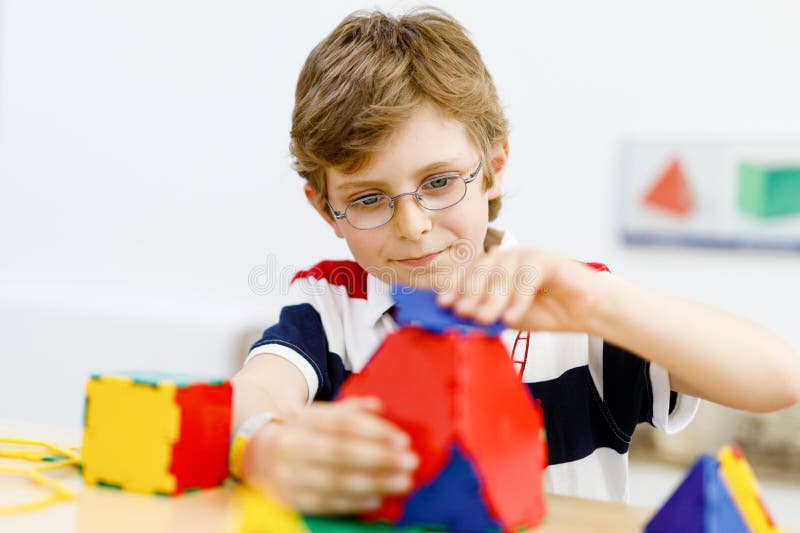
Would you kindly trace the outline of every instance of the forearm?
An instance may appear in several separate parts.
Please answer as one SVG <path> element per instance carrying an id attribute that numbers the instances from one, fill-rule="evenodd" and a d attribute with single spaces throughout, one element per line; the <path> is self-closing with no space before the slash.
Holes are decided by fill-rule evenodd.
<path id="1" fill-rule="evenodd" d="M 270 412 L 284 419 L 303 408 L 307 404 L 308 389 L 305 379 L 297 368 L 285 359 L 271 355 L 261 355 L 254 358 L 237 373 L 232 379 L 234 393 L 233 404 L 233 419 L 232 430 L 235 434 L 238 427 L 248 418 L 259 413 Z"/>
<path id="2" fill-rule="evenodd" d="M 800 360 L 787 343 L 765 328 L 752 322 L 706 306 L 650 291 L 611 276 L 604 276 L 597 304 L 589 316 L 588 331 L 660 365 L 670 373 L 673 389 L 736 408 L 759 412 L 780 409 L 800 401 Z"/>

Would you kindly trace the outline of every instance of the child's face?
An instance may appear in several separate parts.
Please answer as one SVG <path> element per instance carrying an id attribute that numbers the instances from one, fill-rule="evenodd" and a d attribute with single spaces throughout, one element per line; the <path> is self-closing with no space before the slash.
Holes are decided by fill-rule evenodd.
<path id="1" fill-rule="evenodd" d="M 471 251 L 475 257 L 484 254 L 483 243 L 488 227 L 488 200 L 499 196 L 507 153 L 507 143 L 490 155 L 490 161 L 483 161 L 482 169 L 492 164 L 495 176 L 492 188 L 484 190 L 483 169 L 467 187 L 466 194 L 458 204 L 436 212 L 421 207 L 412 194 L 395 200 L 394 215 L 385 225 L 369 230 L 356 229 L 345 220 L 328 220 L 337 235 L 345 239 L 356 261 L 364 268 L 390 278 L 383 279 L 418 286 L 432 286 L 435 272 L 445 275 L 463 262 L 464 252 Z M 413 191 L 425 180 L 439 174 L 456 172 L 466 178 L 477 167 L 480 160 L 479 150 L 471 144 L 461 123 L 428 104 L 419 107 L 405 124 L 388 139 L 383 149 L 376 154 L 367 166 L 354 174 L 344 174 L 332 168 L 328 168 L 328 201 L 335 210 L 343 212 L 350 201 L 370 193 L 384 193 L 391 196 Z"/>

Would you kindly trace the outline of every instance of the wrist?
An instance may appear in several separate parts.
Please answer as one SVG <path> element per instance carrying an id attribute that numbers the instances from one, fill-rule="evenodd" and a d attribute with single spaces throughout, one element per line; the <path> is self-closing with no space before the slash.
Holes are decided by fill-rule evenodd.
<path id="1" fill-rule="evenodd" d="M 262 457 L 268 452 L 275 433 L 275 429 L 284 423 L 280 417 L 268 412 L 252 416 L 244 421 L 235 434 L 231 443 L 229 457 L 229 469 L 232 476 L 240 480 L 247 478 L 252 471 L 259 466 L 257 458 Z"/>
<path id="2" fill-rule="evenodd" d="M 625 308 L 625 303 L 632 286 L 619 278 L 609 274 L 595 275 L 592 294 L 588 302 L 584 319 L 584 330 L 591 335 L 609 339 L 613 336 Z"/>

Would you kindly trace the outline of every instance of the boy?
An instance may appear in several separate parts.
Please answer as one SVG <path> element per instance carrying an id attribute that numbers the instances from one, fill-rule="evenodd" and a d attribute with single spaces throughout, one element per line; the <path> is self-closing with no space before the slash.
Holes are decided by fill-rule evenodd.
<path id="1" fill-rule="evenodd" d="M 592 267 L 545 252 L 516 246 L 510 235 L 487 227 L 497 215 L 508 154 L 507 125 L 493 83 L 476 49 L 457 22 L 439 10 L 424 10 L 399 18 L 373 12 L 348 17 L 310 53 L 298 80 L 291 138 L 296 170 L 306 181 L 305 196 L 338 236 L 346 241 L 356 261 L 324 262 L 294 277 L 291 304 L 283 307 L 279 323 L 266 330 L 235 379 L 235 432 L 248 438 L 240 473 L 247 482 L 272 492 L 306 513 L 354 513 L 376 508 L 384 495 L 407 492 L 417 460 L 404 433 L 381 417 L 381 403 L 372 397 L 330 404 L 340 385 L 350 372 L 359 372 L 386 335 L 395 328 L 388 282 L 436 288 L 439 304 L 482 323 L 502 319 L 508 328 L 501 337 L 521 367 L 522 379 L 543 405 L 551 465 L 545 470 L 545 488 L 554 493 L 622 501 L 627 498 L 627 450 L 634 427 L 643 421 L 673 433 L 691 421 L 700 398 L 755 412 L 786 407 L 800 400 L 800 364 L 788 345 L 762 327 L 718 311 L 639 288 Z"/>

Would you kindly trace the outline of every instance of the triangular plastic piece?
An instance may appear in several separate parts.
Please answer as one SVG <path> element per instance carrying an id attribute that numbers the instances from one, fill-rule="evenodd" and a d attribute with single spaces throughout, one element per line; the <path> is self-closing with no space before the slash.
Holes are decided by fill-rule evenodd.
<path id="1" fill-rule="evenodd" d="M 238 533 L 310 533 L 303 521 L 301 515 L 277 500 L 254 488 L 244 485 L 239 485 L 234 489 L 232 501 L 232 526 L 229 530 Z"/>
<path id="2" fill-rule="evenodd" d="M 484 336 L 471 335 L 456 344 L 456 366 L 466 368 L 461 385 L 456 391 L 455 407 L 463 416 L 457 416 L 457 433 L 462 441 L 467 454 L 474 459 L 475 468 L 484 484 L 487 502 L 492 513 L 498 517 L 506 530 L 534 526 L 545 516 L 545 504 L 542 486 L 542 472 L 548 463 L 543 414 L 540 407 L 535 404 L 530 393 L 521 383 L 512 365 L 507 364 L 508 356 L 502 345 Z"/>
<path id="3" fill-rule="evenodd" d="M 452 444 L 449 461 L 445 467 L 431 483 L 422 486 L 408 498 L 400 524 L 422 525 L 430 528 L 469 533 L 478 533 L 502 530 L 500 524 L 490 513 L 482 497 L 483 487 L 470 461 L 457 444 Z"/>
<path id="4" fill-rule="evenodd" d="M 733 500 L 751 531 L 759 533 L 766 533 L 779 531 L 777 526 L 761 496 L 757 481 L 751 467 L 738 447 L 725 446 L 718 453 L 718 458 L 720 462 L 720 475 L 728 488 Z"/>
<path id="5" fill-rule="evenodd" d="M 456 334 L 438 335 L 416 328 L 405 328 L 389 335 L 365 368 L 359 374 L 352 374 L 340 389 L 338 400 L 353 396 L 378 396 L 383 402 L 382 415 L 404 429 L 409 435 L 420 462 L 412 480 L 414 487 L 427 483 L 443 468 L 449 458 L 448 444 L 452 442 L 455 431 L 453 417 L 453 396 L 442 392 L 452 390 L 456 370 L 452 345 L 447 339 Z M 402 513 L 403 497 L 386 497 L 380 508 L 366 516 L 367 521 L 379 519 L 396 522 Z"/>
<path id="6" fill-rule="evenodd" d="M 645 531 L 651 533 L 673 532 L 678 531 L 689 533 L 747 533 L 748 530 L 719 475 L 718 462 L 709 455 L 702 455 L 694 464 L 686 477 L 673 494 L 646 526 Z"/>
<path id="7" fill-rule="evenodd" d="M 692 210 L 692 201 L 690 189 L 681 164 L 677 159 L 673 159 L 645 195 L 644 203 L 649 206 L 681 216 L 687 215 Z"/>

